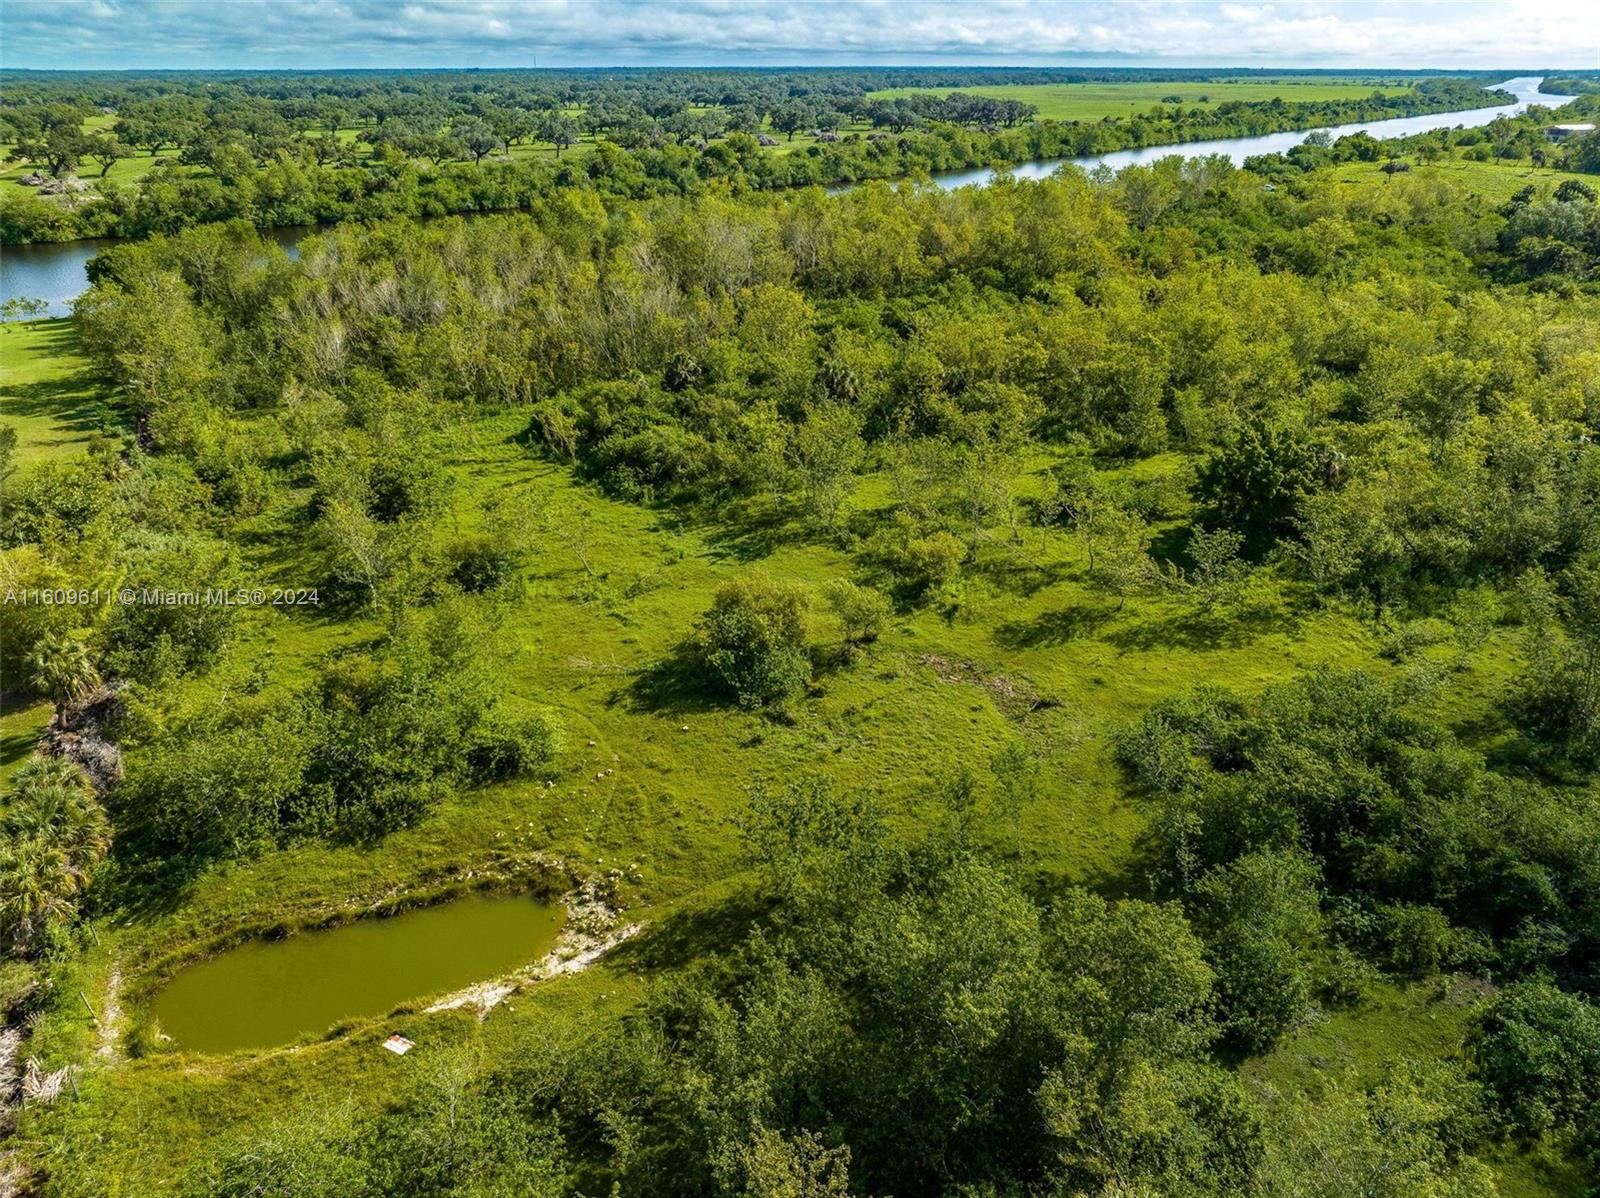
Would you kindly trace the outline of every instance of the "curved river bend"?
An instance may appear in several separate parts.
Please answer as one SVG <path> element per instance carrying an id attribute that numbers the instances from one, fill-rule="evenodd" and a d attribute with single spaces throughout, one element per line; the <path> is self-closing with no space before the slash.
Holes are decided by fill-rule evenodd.
<path id="1" fill-rule="evenodd" d="M 87 261 L 115 241 L 85 240 L 65 243 L 45 243 L 0 249 L 0 298 L 27 296 L 45 299 L 51 316 L 70 315 L 72 301 L 87 288 Z M 1045 178 L 1066 162 L 1091 170 L 1102 165 L 1115 170 L 1175 155 L 1190 157 L 1224 154 L 1238 164 L 1253 155 L 1283 152 L 1304 141 L 1312 130 L 1300 130 L 1237 138 L 1199 141 L 1116 151 L 1097 156 L 1028 162 L 1006 168 L 1011 176 L 1024 179 Z M 1334 138 L 1363 131 L 1381 139 L 1404 137 L 1438 128 L 1483 126 L 1502 116 L 1516 115 L 1534 103 L 1557 108 L 1575 97 L 1544 95 L 1537 91 L 1543 77 L 1516 77 L 1497 86 L 1517 96 L 1514 104 L 1326 128 Z M 987 184 L 997 173 L 989 167 L 938 174 L 933 181 L 945 189 Z M 313 230 L 305 229 L 263 230 L 263 235 L 294 254 L 299 240 Z M 833 193 L 851 190 L 853 184 L 829 189 Z"/>
<path id="2" fill-rule="evenodd" d="M 1122 150 L 1094 156 L 1035 161 L 1006 169 L 1015 178 L 1034 179 L 1047 177 L 1065 163 L 1091 170 L 1103 165 L 1115 171 L 1176 155 L 1187 157 L 1227 156 L 1238 166 L 1251 156 L 1287 152 L 1317 130 L 1311 129 L 1235 138 L 1208 140 Z M 1516 104 L 1320 128 L 1334 139 L 1364 131 L 1381 140 L 1405 137 L 1441 128 L 1484 126 L 1503 116 L 1513 116 L 1536 104 L 1556 109 L 1577 97 L 1540 94 L 1538 89 L 1543 77 L 1513 77 L 1497 87 L 1516 96 Z M 987 184 L 997 173 L 989 167 L 937 174 L 933 181 L 945 189 Z"/>

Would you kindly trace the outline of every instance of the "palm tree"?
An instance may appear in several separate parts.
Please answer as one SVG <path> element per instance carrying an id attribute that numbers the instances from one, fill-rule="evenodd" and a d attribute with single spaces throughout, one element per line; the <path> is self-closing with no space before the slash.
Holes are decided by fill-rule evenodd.
<path id="1" fill-rule="evenodd" d="M 0 934 L 21 950 L 32 948 L 51 925 L 70 922 L 77 914 L 76 898 L 89 884 L 91 871 L 105 855 L 110 843 L 110 826 L 86 772 L 75 763 L 59 757 L 34 757 L 17 770 L 0 825 Z"/>
<path id="2" fill-rule="evenodd" d="M 81 767 L 66 758 L 35 756 L 17 770 L 12 779 L 13 792 L 0 830 L 15 839 L 40 838 L 60 849 L 72 873 L 87 882 L 89 871 L 103 858 L 110 844 L 110 827 L 105 811 L 97 800 L 90 778 Z"/>
<path id="3" fill-rule="evenodd" d="M 60 635 L 50 635 L 41 640 L 28 659 L 32 670 L 34 687 L 55 701 L 57 721 L 63 730 L 67 727 L 66 711 L 68 704 L 86 695 L 100 684 L 100 676 L 88 649 L 83 643 Z"/>
<path id="4" fill-rule="evenodd" d="M 51 925 L 70 921 L 76 914 L 75 896 L 80 888 L 80 882 L 62 852 L 41 838 L 16 838 L 0 842 L 0 932 L 14 947 L 24 950 L 35 947 L 40 936 Z"/>

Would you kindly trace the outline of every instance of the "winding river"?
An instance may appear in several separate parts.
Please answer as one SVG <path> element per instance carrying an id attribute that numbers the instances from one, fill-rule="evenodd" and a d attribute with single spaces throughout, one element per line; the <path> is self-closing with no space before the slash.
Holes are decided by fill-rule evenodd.
<path id="1" fill-rule="evenodd" d="M 1114 171 L 1180 154 L 1185 158 L 1222 155 L 1241 165 L 1247 157 L 1288 151 L 1317 130 L 1297 130 L 1238 138 L 1206 140 L 1122 150 L 1094 156 L 1036 161 L 1007 168 L 1013 177 L 1028 179 L 1045 178 L 1066 162 L 1091 170 L 1104 165 Z M 1512 78 L 1497 87 L 1516 96 L 1515 104 L 1321 128 L 1334 139 L 1364 131 L 1381 140 L 1405 137 L 1441 128 L 1486 126 L 1499 117 L 1517 115 L 1535 103 L 1556 109 L 1577 97 L 1541 94 L 1538 89 L 1543 76 Z M 936 184 L 948 189 L 989 183 L 997 174 L 992 168 L 978 168 L 934 175 Z"/>
<path id="2" fill-rule="evenodd" d="M 87 288 L 86 266 L 93 256 L 114 242 L 103 239 L 60 243 L 45 243 L 0 249 L 0 297 L 27 296 L 45 299 L 50 316 L 70 315 L 72 301 Z M 1236 138 L 1199 141 L 1116 151 L 1097 156 L 1027 162 L 1007 168 L 1012 177 L 1027 179 L 1045 178 L 1065 162 L 1092 169 L 1103 165 L 1114 170 L 1179 154 L 1188 157 L 1224 154 L 1238 164 L 1249 156 L 1283 152 L 1304 141 L 1312 129 Z M 1534 103 L 1553 108 L 1569 102 L 1575 97 L 1540 94 L 1541 76 L 1511 78 L 1497 87 L 1516 96 L 1514 104 L 1332 127 L 1326 130 L 1335 138 L 1363 130 L 1380 139 L 1404 137 L 1438 128 L 1483 126 L 1502 116 L 1516 115 Z M 948 189 L 989 183 L 997 173 L 989 167 L 935 175 L 935 184 Z M 264 230 L 264 235 L 293 253 L 300 239 L 312 230 L 300 229 Z M 850 190 L 849 185 L 832 191 Z"/>

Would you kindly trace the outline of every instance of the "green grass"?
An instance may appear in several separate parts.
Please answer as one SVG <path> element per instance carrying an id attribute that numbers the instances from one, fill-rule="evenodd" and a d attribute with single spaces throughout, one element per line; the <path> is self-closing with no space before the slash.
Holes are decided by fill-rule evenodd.
<path id="1" fill-rule="evenodd" d="M 1576 179 L 1594 185 L 1592 176 L 1534 166 L 1528 163 L 1500 160 L 1481 162 L 1452 158 L 1426 164 L 1413 164 L 1413 169 L 1405 175 L 1389 177 L 1383 175 L 1380 163 L 1352 162 L 1328 168 L 1339 182 L 1353 186 L 1366 184 L 1387 178 L 1407 178 L 1450 181 L 1497 204 L 1503 202 L 1528 184 L 1549 191 L 1566 179 Z"/>
<path id="2" fill-rule="evenodd" d="M 20 697 L 13 699 L 8 697 L 0 714 L 0 791 L 9 783 L 12 773 L 31 755 L 53 712 L 51 704 L 42 700 L 32 700 Z M 0 810 L 5 805 L 0 801 Z"/>
<path id="3" fill-rule="evenodd" d="M 95 183 L 103 179 L 110 183 L 127 184 L 135 182 L 153 170 L 158 158 L 170 158 L 176 161 L 177 151 L 167 147 L 159 155 L 139 150 L 129 157 L 116 160 L 103 176 L 99 163 L 89 160 L 80 163 L 73 173 L 88 182 Z M 7 194 L 37 194 L 38 188 L 21 184 L 18 179 L 33 172 L 45 173 L 43 166 L 27 161 L 10 162 L 11 146 L 0 145 L 0 188 Z M 186 173 L 195 174 L 204 172 L 205 168 L 193 166 L 180 168 Z M 66 202 L 71 198 L 65 195 L 56 197 L 43 197 Z"/>
<path id="4" fill-rule="evenodd" d="M 560 543 L 543 546 L 512 595 L 475 600 L 492 626 L 484 647 L 510 702 L 554 706 L 568 725 L 570 748 L 552 775 L 464 793 L 443 803 L 418 825 L 368 847 L 309 844 L 210 869 L 167 903 L 94 922 L 100 942 L 56 989 L 108 1004 L 115 969 L 129 1011 L 177 962 L 226 938 L 281 923 L 310 923 L 545 854 L 590 871 L 637 863 L 643 881 L 624 887 L 631 918 L 647 922 L 647 934 L 595 971 L 539 987 L 481 1025 L 456 1013 L 369 1021 L 340 1039 L 251 1056 L 201 1058 L 167 1051 L 113 1066 L 90 1052 L 96 1032 L 76 999 L 54 1006 L 38 1042 L 48 1065 L 84 1061 L 83 1101 L 29 1114 L 23 1138 L 52 1144 L 56 1193 L 156 1193 L 217 1138 L 297 1109 L 383 1102 L 400 1070 L 420 1070 L 462 1045 L 491 1057 L 541 1039 L 581 1034 L 637 1000 L 645 978 L 738 930 L 733 908 L 749 873 L 733 822 L 751 781 L 821 770 L 846 792 L 871 791 L 893 826 L 912 838 L 935 816 L 928 784 L 965 767 L 982 777 L 995 749 L 1019 739 L 1045 762 L 1042 797 L 1025 812 L 1017 869 L 1044 890 L 1071 882 L 1142 894 L 1139 842 L 1146 818 L 1112 759 L 1112 734 L 1157 701 L 1207 681 L 1249 691 L 1328 662 L 1388 671 L 1371 624 L 1351 612 L 1306 606 L 1292 590 L 1268 583 L 1238 615 L 1209 616 L 1176 597 L 1110 599 L 1087 580 L 1081 546 L 1065 534 L 984 548 L 956 608 L 932 606 L 904 613 L 859 662 L 821 673 L 786 724 L 709 699 L 672 662 L 720 583 L 752 565 L 811 586 L 852 573 L 853 557 L 764 500 L 732 503 L 704 517 L 610 500 L 522 447 L 523 413 L 476 418 L 459 431 L 449 466 L 456 485 L 446 535 L 475 526 L 485 501 L 512 490 L 548 493 L 588 529 L 593 578 Z M 8 418 L 19 419 L 28 459 L 77 451 L 106 401 L 86 374 L 70 322 L 50 321 L 4 331 Z M 376 617 L 311 609 L 261 609 L 245 612 L 239 636 L 215 671 L 180 687 L 182 713 L 230 701 L 261 662 L 284 690 L 306 686 L 323 654 L 379 635 Z M 261 585 L 314 585 L 322 575 L 296 516 L 303 495 L 286 495 L 277 507 L 234 528 L 232 536 Z M 1492 690 L 1506 656 L 1493 645 L 1453 684 L 1466 695 Z M 38 706 L 5 715 L 3 748 L 13 759 L 44 714 Z M 863 478 L 850 513 L 869 517 L 889 501 L 883 478 Z M 376 1047 L 387 1030 L 402 1030 L 423 1047 L 400 1063 Z M 1005 856 L 1014 852 L 1010 827 L 989 817 L 980 832 Z M 819 616 L 812 639 L 821 647 L 838 639 L 829 619 Z M 1175 457 L 1140 463 L 1140 474 L 1175 468 Z"/>
<path id="5" fill-rule="evenodd" d="M 89 440 L 114 410 L 114 401 L 101 390 L 80 350 L 76 323 L 63 318 L 0 324 L 0 421 L 16 429 L 18 435 L 17 460 L 21 464 L 82 453 Z"/>
<path id="6" fill-rule="evenodd" d="M 1169 83 L 1089 83 L 1002 85 L 953 88 L 895 88 L 870 93 L 870 98 L 893 98 L 916 94 L 946 95 L 958 92 L 1037 105 L 1040 118 L 1068 121 L 1091 121 L 1136 115 L 1167 104 L 1167 97 L 1178 97 L 1183 107 L 1213 107 L 1229 101 L 1261 102 L 1279 98 L 1292 102 L 1357 99 L 1369 96 L 1376 90 L 1390 95 L 1409 91 L 1412 84 L 1369 80 L 1342 81 L 1275 79 L 1238 82 Z"/>
<path id="7" fill-rule="evenodd" d="M 1247 1079 L 1283 1092 L 1298 1092 L 1314 1097 L 1330 1084 L 1365 1087 L 1381 1081 L 1387 1068 L 1399 1060 L 1460 1058 L 1472 1016 L 1493 991 L 1467 979 L 1442 978 L 1411 985 L 1383 984 L 1371 987 L 1359 1002 L 1290 1033 L 1270 1054 L 1245 1062 L 1241 1072 Z"/>

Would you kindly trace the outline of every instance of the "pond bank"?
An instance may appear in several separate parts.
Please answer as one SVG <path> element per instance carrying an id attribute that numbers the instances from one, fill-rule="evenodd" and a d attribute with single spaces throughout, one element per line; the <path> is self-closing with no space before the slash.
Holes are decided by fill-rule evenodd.
<path id="1" fill-rule="evenodd" d="M 456 990 L 476 979 L 502 975 L 552 950 L 566 919 L 563 906 L 516 894 L 477 894 L 386 918 L 370 918 L 276 940 L 252 940 L 179 971 L 149 999 L 148 1010 L 163 1036 L 183 1051 L 222 1053 L 271 1048 L 318 1034 L 331 1035 L 350 1024 L 380 1016 L 429 995 Z"/>

